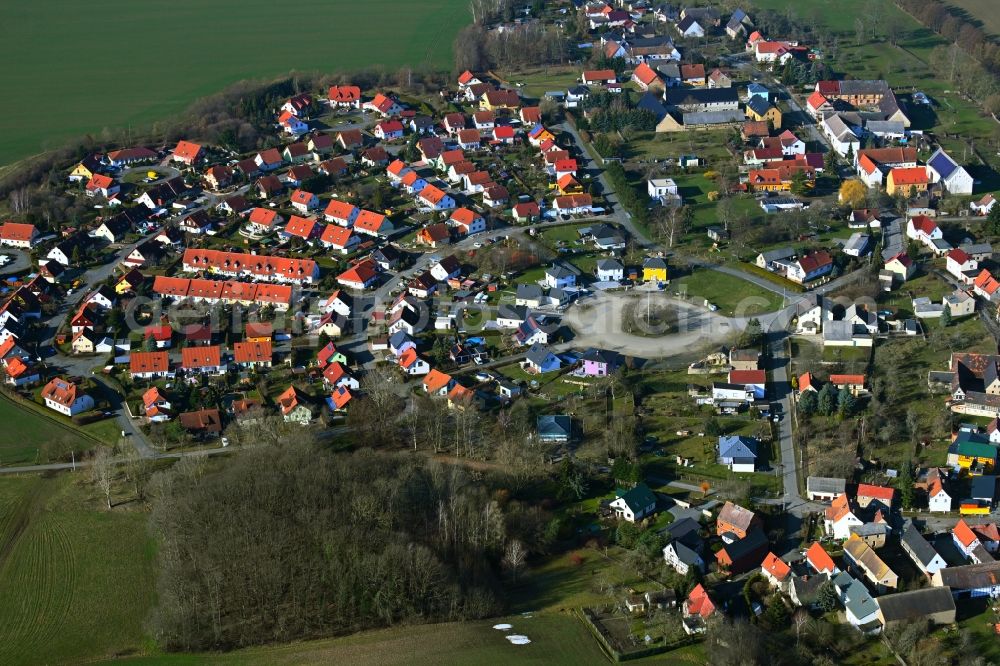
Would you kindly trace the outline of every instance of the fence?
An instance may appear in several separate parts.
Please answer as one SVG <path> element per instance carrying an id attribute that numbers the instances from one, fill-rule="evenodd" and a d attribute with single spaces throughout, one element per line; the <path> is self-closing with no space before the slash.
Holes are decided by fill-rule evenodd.
<path id="1" fill-rule="evenodd" d="M 582 622 L 587 626 L 609 658 L 616 662 L 627 661 L 664 653 L 695 643 L 701 640 L 696 636 L 688 636 L 674 642 L 647 646 L 627 651 L 620 651 L 612 646 L 611 642 L 605 634 L 599 619 L 592 609 L 584 608 L 579 616 Z"/>

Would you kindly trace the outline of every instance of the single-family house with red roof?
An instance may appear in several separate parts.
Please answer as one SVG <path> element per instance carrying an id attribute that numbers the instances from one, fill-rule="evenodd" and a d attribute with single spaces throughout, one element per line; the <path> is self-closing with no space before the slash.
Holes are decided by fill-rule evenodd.
<path id="1" fill-rule="evenodd" d="M 312 210 L 318 210 L 320 207 L 320 200 L 318 196 L 305 190 L 297 189 L 290 196 L 290 200 L 292 207 L 304 214 Z"/>
<path id="2" fill-rule="evenodd" d="M 538 219 L 540 215 L 540 209 L 538 203 L 533 201 L 521 202 L 515 205 L 512 209 L 512 215 L 517 222 L 530 222 Z"/>
<path id="3" fill-rule="evenodd" d="M 373 260 L 365 259 L 338 275 L 337 282 L 343 286 L 352 289 L 363 290 L 374 286 L 378 278 L 378 270 Z"/>
<path id="4" fill-rule="evenodd" d="M 360 242 L 359 237 L 349 228 L 331 224 L 332 225 L 325 225 L 318 241 L 325 247 L 333 251 L 339 252 L 342 254 L 349 254 Z"/>
<path id="5" fill-rule="evenodd" d="M 447 223 L 457 230 L 460 235 L 468 235 L 481 232 L 486 230 L 486 222 L 483 216 L 467 208 L 463 207 L 453 211 Z"/>
<path id="6" fill-rule="evenodd" d="M 6 221 L 0 227 L 0 246 L 5 246 L 25 249 L 29 249 L 34 246 L 38 239 L 39 235 L 37 228 L 32 224 L 22 223 L 18 223 L 11 221 Z"/>
<path id="7" fill-rule="evenodd" d="M 171 160 L 175 162 L 180 162 L 189 166 L 196 164 L 200 160 L 203 155 L 203 148 L 198 144 L 184 140 L 178 142 L 171 156 Z"/>
<path id="8" fill-rule="evenodd" d="M 805 554 L 805 561 L 812 570 L 818 574 L 826 574 L 832 576 L 840 572 L 838 568 L 831 557 L 818 541 L 812 544 L 807 550 Z"/>
<path id="9" fill-rule="evenodd" d="M 342 108 L 360 108 L 361 104 L 361 90 L 359 86 L 343 85 L 331 86 L 328 90 L 328 103 L 331 107 Z"/>
<path id="10" fill-rule="evenodd" d="M 874 508 L 881 508 L 886 511 L 891 510 L 893 504 L 895 489 L 890 487 L 867 484 L 859 484 L 857 490 L 855 499 L 859 507 L 864 509 L 874 505 Z"/>
<path id="11" fill-rule="evenodd" d="M 433 210 L 449 210 L 456 207 L 455 199 L 441 189 L 433 185 L 428 185 L 418 194 L 418 203 L 421 207 Z"/>
<path id="12" fill-rule="evenodd" d="M 393 119 L 378 123 L 373 131 L 375 136 L 384 141 L 391 141 L 403 137 L 405 132 L 402 123 L 397 120 Z"/>

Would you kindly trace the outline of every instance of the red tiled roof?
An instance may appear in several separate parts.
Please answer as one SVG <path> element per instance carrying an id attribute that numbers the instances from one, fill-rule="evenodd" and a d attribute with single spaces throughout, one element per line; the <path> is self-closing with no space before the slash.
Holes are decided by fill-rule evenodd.
<path id="1" fill-rule="evenodd" d="M 832 573 L 836 567 L 832 559 L 819 542 L 814 542 L 806 552 L 806 559 L 817 572 L 823 572 Z"/>
<path id="2" fill-rule="evenodd" d="M 271 362 L 272 358 L 272 352 L 271 341 L 243 341 L 234 343 L 233 348 L 234 356 L 234 360 L 238 363 Z"/>
<path id="3" fill-rule="evenodd" d="M 350 102 L 359 101 L 361 97 L 361 92 L 360 87 L 344 85 L 342 86 L 330 86 L 328 93 L 328 98 L 330 101 L 346 103 Z"/>
<path id="4" fill-rule="evenodd" d="M 610 81 L 616 79 L 616 75 L 613 69 L 603 69 L 601 70 L 585 70 L 583 73 L 583 77 L 585 81 Z"/>
<path id="5" fill-rule="evenodd" d="M 911 218 L 910 223 L 914 229 L 927 235 L 933 234 L 938 228 L 937 224 L 933 220 L 926 216 L 922 215 L 919 215 Z"/>
<path id="6" fill-rule="evenodd" d="M 648 86 L 655 82 L 659 79 L 658 75 L 649 65 L 642 61 L 636 68 L 633 73 L 633 77 L 643 85 Z"/>
<path id="7" fill-rule="evenodd" d="M 59 377 L 55 377 L 42 389 L 41 396 L 45 399 L 50 400 L 67 407 L 73 404 L 77 398 L 78 387 L 73 382 Z"/>
<path id="8" fill-rule="evenodd" d="M 182 360 L 181 367 L 185 369 L 190 369 L 209 368 L 221 366 L 221 347 L 217 345 L 215 346 L 199 346 L 185 347 L 182 351 Z"/>
<path id="9" fill-rule="evenodd" d="M 892 178 L 894 186 L 907 185 L 926 184 L 928 179 L 926 167 L 916 167 L 902 168 L 898 167 L 891 170 L 888 176 Z"/>
<path id="10" fill-rule="evenodd" d="M 36 232 L 35 225 L 23 223 L 18 223 L 11 221 L 5 221 L 0 227 L 0 239 L 10 241 L 30 241 Z"/>
<path id="11" fill-rule="evenodd" d="M 772 552 L 769 552 L 762 563 L 761 568 L 772 575 L 776 580 L 781 581 L 788 577 L 791 572 L 791 567 Z"/>
<path id="12" fill-rule="evenodd" d="M 169 369 L 169 360 L 167 351 L 159 351 L 155 352 L 132 352 L 130 355 L 130 372 L 134 374 L 160 372 L 167 372 Z"/>
<path id="13" fill-rule="evenodd" d="M 347 227 L 343 227 L 336 225 L 326 225 L 320 237 L 321 242 L 340 248 L 346 247 L 353 233 L 351 229 Z"/>
<path id="14" fill-rule="evenodd" d="M 203 148 L 199 145 L 188 141 L 182 140 L 178 142 L 178 143 L 173 152 L 174 156 L 175 156 L 186 161 L 195 161 Z"/>
<path id="15" fill-rule="evenodd" d="M 868 484 L 859 484 L 857 490 L 857 496 L 874 498 L 891 502 L 895 492 L 893 488 Z"/>
<path id="16" fill-rule="evenodd" d="M 732 370 L 729 374 L 729 383 L 736 384 L 758 384 L 762 385 L 766 383 L 766 371 L 762 370 Z"/>
<path id="17" fill-rule="evenodd" d="M 337 278 L 338 282 L 344 283 L 347 282 L 357 284 L 367 284 L 377 276 L 377 271 L 374 262 L 370 260 L 365 260 L 342 272 Z"/>
<path id="18" fill-rule="evenodd" d="M 866 379 L 865 375 L 861 374 L 832 374 L 829 379 L 832 384 L 837 385 L 845 385 L 864 386 Z"/>
<path id="19" fill-rule="evenodd" d="M 259 277 L 282 277 L 286 279 L 302 279 L 312 277 L 316 270 L 316 262 L 310 259 L 292 258 L 264 255 L 256 255 L 245 253 L 227 252 L 216 250 L 188 248 L 183 255 L 183 264 L 197 270 L 207 270 L 214 269 L 229 272 L 245 271 Z"/>
<path id="20" fill-rule="evenodd" d="M 953 534 L 965 548 L 969 548 L 978 538 L 973 531 L 963 519 L 960 519 L 953 529 Z"/>

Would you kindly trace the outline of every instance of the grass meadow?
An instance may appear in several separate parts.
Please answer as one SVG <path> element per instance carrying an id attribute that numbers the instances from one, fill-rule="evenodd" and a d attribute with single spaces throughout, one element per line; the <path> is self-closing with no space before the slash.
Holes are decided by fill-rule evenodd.
<path id="1" fill-rule="evenodd" d="M 224 654 L 184 655 L 164 655 L 118 660 L 112 663 L 170 666 L 201 663 L 290 665 L 307 664 L 406 665 L 411 666 L 459 664 L 536 664 L 573 666 L 607 662 L 597 643 L 582 623 L 569 613 L 540 613 L 529 616 L 517 616 L 486 621 L 398 627 L 361 633 L 345 637 L 242 650 Z M 492 625 L 501 622 L 512 624 L 511 634 L 526 635 L 531 641 L 529 645 L 514 646 L 507 641 L 504 632 L 492 629 Z"/>
<path id="2" fill-rule="evenodd" d="M 355 70 L 375 65 L 449 68 L 453 38 L 460 27 L 471 20 L 465 0 L 354 2 L 346 0 L 306 0 L 290 5 L 263 0 L 179 0 L 167 3 L 108 0 L 98 8 L 68 0 L 46 0 L 42 2 L 8 3 L 4 8 L 0 59 L 6 63 L 0 74 L 0 165 L 58 146 L 72 137 L 101 133 L 105 128 L 142 127 L 178 113 L 194 101 L 241 79 L 276 76 L 293 70 L 330 72 Z"/>
<path id="3" fill-rule="evenodd" d="M 51 411 L 52 419 L 47 419 L 27 409 L 21 407 L 3 397 L 0 401 L 0 421 L 3 425 L 3 435 L 0 439 L 0 465 L 42 463 L 71 450 L 79 452 L 94 448 L 95 442 L 75 431 L 66 418 L 66 426 L 58 423 L 59 415 Z M 107 433 L 90 432 L 95 436 L 100 438 Z M 104 427 L 105 422 L 100 422 L 97 426 Z"/>
<path id="4" fill-rule="evenodd" d="M 1000 16 L 996 11 L 996 4 L 991 0 L 950 0 L 947 4 L 964 12 L 974 19 L 980 22 L 983 30 L 994 35 L 1000 35 Z"/>

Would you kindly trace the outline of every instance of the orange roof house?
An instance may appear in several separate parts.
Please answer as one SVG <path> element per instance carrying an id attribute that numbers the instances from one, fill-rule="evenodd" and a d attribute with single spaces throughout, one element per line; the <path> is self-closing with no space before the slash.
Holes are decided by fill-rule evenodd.
<path id="1" fill-rule="evenodd" d="M 368 259 L 358 263 L 341 273 L 337 278 L 337 282 L 345 287 L 357 289 L 367 289 L 377 280 L 377 269 L 374 261 Z"/>
<path id="2" fill-rule="evenodd" d="M 789 577 L 791 573 L 791 569 L 789 565 L 772 552 L 769 552 L 762 563 L 761 567 L 764 574 L 775 585 L 783 585 Z"/>
<path id="3" fill-rule="evenodd" d="M 905 195 L 909 195 L 911 191 L 918 193 L 926 191 L 930 181 L 925 167 L 911 167 L 905 168 L 899 167 L 891 169 L 886 179 L 886 192 L 891 196 L 899 192 Z"/>
<path id="4" fill-rule="evenodd" d="M 697 584 L 691 591 L 684 603 L 684 608 L 685 614 L 693 616 L 699 616 L 703 619 L 706 619 L 714 613 L 716 609 L 715 605 L 709 597 L 707 592 L 701 584 Z"/>
<path id="5" fill-rule="evenodd" d="M 839 571 L 833 560 L 819 542 L 814 542 L 807 550 L 805 556 L 807 562 L 812 569 L 818 573 L 826 573 L 831 576 Z"/>
<path id="6" fill-rule="evenodd" d="M 272 346 L 270 341 L 243 341 L 234 343 L 233 348 L 233 354 L 234 360 L 237 364 L 247 366 L 262 366 L 269 367 L 272 362 Z"/>
<path id="7" fill-rule="evenodd" d="M 140 378 L 161 377 L 166 376 L 169 372 L 169 359 L 167 351 L 156 351 L 152 352 L 132 352 L 130 355 L 130 372 L 133 378 L 140 377 Z"/>
<path id="8" fill-rule="evenodd" d="M 424 378 L 423 383 L 423 387 L 426 393 L 433 395 L 437 394 L 442 395 L 446 393 L 453 380 L 452 376 L 433 368 Z"/>
<path id="9" fill-rule="evenodd" d="M 658 74 L 647 63 L 643 62 L 637 66 L 632 75 L 632 79 L 638 84 L 641 89 L 646 90 L 655 87 L 662 87 L 663 83 Z"/>
<path id="10" fill-rule="evenodd" d="M 198 144 L 184 140 L 179 141 L 172 154 L 172 160 L 181 162 L 192 166 L 201 156 L 203 151 L 202 147 Z"/>
<path id="11" fill-rule="evenodd" d="M 859 484 L 857 488 L 856 499 L 860 507 L 867 508 L 872 502 L 876 502 L 887 508 L 891 508 L 893 502 L 895 490 L 894 488 L 868 484 Z"/>

